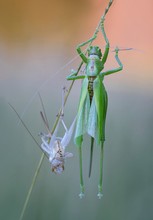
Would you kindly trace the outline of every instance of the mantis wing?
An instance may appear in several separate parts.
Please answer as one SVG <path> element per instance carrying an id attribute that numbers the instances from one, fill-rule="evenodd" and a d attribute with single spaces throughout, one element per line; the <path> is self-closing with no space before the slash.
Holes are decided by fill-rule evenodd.
<path id="1" fill-rule="evenodd" d="M 98 145 L 100 142 L 105 140 L 105 124 L 107 108 L 107 94 L 104 86 L 100 77 L 99 75 L 95 80 L 93 85 L 94 93 L 95 106 L 96 106 L 98 124 L 97 125 L 98 133 L 97 131 L 98 137 L 96 138 Z"/>
<path id="2" fill-rule="evenodd" d="M 76 116 L 69 129 L 69 130 L 66 131 L 63 138 L 62 137 L 61 144 L 62 146 L 65 150 L 66 145 L 67 147 L 71 139 L 73 132 L 76 120 Z"/>
<path id="3" fill-rule="evenodd" d="M 43 136 L 41 136 L 42 144 L 41 145 L 41 149 L 46 152 L 48 156 L 49 156 L 51 152 L 49 146 L 47 142 L 48 142 L 48 138 L 46 141 L 46 138 Z"/>
<path id="4" fill-rule="evenodd" d="M 65 158 L 69 158 L 73 157 L 73 154 L 69 152 L 66 152 L 65 154 Z"/>
<path id="5" fill-rule="evenodd" d="M 49 143 L 50 150 L 51 149 L 52 149 L 57 138 L 57 134 L 59 127 L 60 121 L 61 123 L 60 118 L 58 122 L 55 130 L 51 137 L 51 139 Z"/>
<path id="6" fill-rule="evenodd" d="M 89 114 L 88 123 L 88 131 L 87 129 L 88 134 L 92 137 L 97 141 L 98 135 L 98 120 L 97 111 L 95 103 L 95 99 L 93 97 L 92 101 Z"/>
<path id="7" fill-rule="evenodd" d="M 81 146 L 83 139 L 83 134 L 87 131 L 87 127 L 88 117 L 90 106 L 90 101 L 88 91 L 88 78 L 86 77 L 83 81 L 82 86 L 80 98 L 79 108 L 78 109 L 77 122 L 75 134 L 75 143 L 77 146 Z"/>

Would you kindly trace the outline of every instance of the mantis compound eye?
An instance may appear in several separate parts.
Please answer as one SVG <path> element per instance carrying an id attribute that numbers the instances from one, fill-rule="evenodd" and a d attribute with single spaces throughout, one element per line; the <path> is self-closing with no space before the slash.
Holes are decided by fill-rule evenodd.
<path id="1" fill-rule="evenodd" d="M 92 55 L 96 55 L 100 58 L 98 59 L 101 59 L 102 55 L 101 49 L 97 46 L 90 46 L 90 48 L 88 50 L 88 56 Z"/>

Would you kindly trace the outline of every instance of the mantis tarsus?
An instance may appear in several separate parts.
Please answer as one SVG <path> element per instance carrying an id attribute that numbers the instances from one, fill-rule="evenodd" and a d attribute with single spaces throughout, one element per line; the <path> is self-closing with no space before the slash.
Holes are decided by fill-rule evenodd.
<path id="1" fill-rule="evenodd" d="M 102 57 L 101 49 L 97 46 L 90 46 L 88 50 L 88 57 L 82 52 L 81 47 L 86 45 L 92 42 L 96 38 L 97 34 L 96 34 L 91 38 L 89 40 L 78 45 L 76 49 L 82 60 L 86 66 L 84 75 L 76 75 L 76 72 L 74 70 L 68 77 L 67 75 L 67 80 L 72 80 L 83 79 L 82 85 L 79 105 L 78 109 L 77 120 L 75 135 L 74 139 L 75 143 L 78 147 L 79 151 L 80 163 L 80 187 L 81 189 L 80 196 L 81 199 L 84 195 L 84 187 L 82 167 L 82 150 L 83 134 L 88 133 L 91 137 L 90 164 L 89 173 L 89 177 L 91 172 L 92 159 L 94 140 L 96 141 L 96 144 L 101 146 L 100 161 L 100 173 L 98 189 L 98 197 L 101 198 L 102 196 L 102 177 L 103 155 L 103 150 L 105 138 L 105 125 L 107 109 L 107 93 L 104 86 L 103 82 L 104 76 L 117 72 L 122 70 L 123 66 L 118 56 L 119 47 L 116 47 L 115 52 L 115 58 L 119 66 L 117 68 L 103 72 L 105 61 L 106 63 L 109 51 L 109 41 L 107 37 L 105 32 L 104 25 L 105 16 L 107 12 L 113 1 L 110 1 L 108 6 L 106 9 L 104 14 L 101 19 L 101 24 L 100 26 L 102 34 L 106 43 L 104 54 Z"/>

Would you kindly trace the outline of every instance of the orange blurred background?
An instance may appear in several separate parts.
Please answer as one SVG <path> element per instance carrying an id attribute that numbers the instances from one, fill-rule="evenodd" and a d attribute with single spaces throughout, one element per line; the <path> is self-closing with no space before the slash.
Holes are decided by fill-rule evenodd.
<path id="1" fill-rule="evenodd" d="M 55 71 L 54 68 L 45 63 L 50 56 L 50 63 L 57 63 L 56 70 L 66 62 L 68 57 L 71 58 L 76 55 L 75 48 L 77 44 L 86 40 L 91 37 L 107 4 L 108 1 L 99 0 L 95 1 L 80 0 L 76 1 L 67 0 L 58 2 L 59 1 L 51 1 L 47 0 L 43 1 L 28 1 L 10 0 L 4 1 L 0 0 L 0 31 L 1 65 L 0 82 L 2 81 L 7 87 L 7 80 L 16 76 L 25 78 L 31 75 L 32 79 L 40 76 L 42 82 L 41 73 L 39 71 L 36 73 L 30 73 L 28 68 L 26 71 L 29 62 L 31 63 L 33 59 L 38 60 L 39 64 L 44 68 L 44 73 L 52 74 L 52 70 Z M 118 46 L 121 47 L 134 48 L 134 50 L 130 51 L 121 52 L 120 56 L 124 66 L 124 71 L 127 72 L 126 76 L 126 82 L 133 87 L 137 86 L 144 87 L 147 89 L 152 90 L 153 83 L 152 71 L 153 69 L 152 64 L 153 46 L 152 42 L 153 36 L 153 31 L 152 27 L 153 19 L 152 12 L 153 2 L 148 0 L 147 1 L 131 0 L 115 0 L 106 18 L 105 24 L 105 28 L 112 47 Z M 104 44 L 101 34 L 96 42 L 103 48 Z M 20 66 L 17 62 L 19 59 L 19 63 L 23 62 L 22 71 L 20 70 Z M 39 68 L 36 63 L 31 64 L 35 69 Z M 41 83 L 38 84 L 33 86 L 39 87 Z M 13 72 L 12 65 L 14 61 L 13 69 L 15 68 Z"/>

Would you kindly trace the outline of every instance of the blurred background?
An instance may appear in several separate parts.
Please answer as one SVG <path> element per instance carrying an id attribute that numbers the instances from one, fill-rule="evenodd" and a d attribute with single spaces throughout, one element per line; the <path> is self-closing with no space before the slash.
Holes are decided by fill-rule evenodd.
<path id="1" fill-rule="evenodd" d="M 120 52 L 119 56 L 124 66 L 123 71 L 106 77 L 104 81 L 108 93 L 109 101 L 106 129 L 106 139 L 104 156 L 103 197 L 100 201 L 96 198 L 99 173 L 99 146 L 94 148 L 92 176 L 88 180 L 89 152 L 89 137 L 85 136 L 83 159 L 86 197 L 79 201 L 79 167 L 77 150 L 72 141 L 67 150 L 74 154 L 74 158 L 68 160 L 63 175 L 56 175 L 51 172 L 49 163 L 45 157 L 23 219 L 35 220 L 86 219 L 91 220 L 95 219 L 116 220 L 153 220 L 153 60 L 153 17 L 152 13 L 153 5 L 153 0 L 140 1 L 136 0 L 115 0 L 105 20 L 105 29 L 112 46 L 111 50 L 116 46 L 127 48 L 133 48 L 133 50 Z M 46 131 L 39 114 L 42 109 L 37 93 L 39 91 L 43 99 L 51 128 L 61 105 L 61 86 L 69 86 L 70 82 L 66 82 L 66 77 L 70 72 L 71 68 L 76 69 L 80 62 L 75 49 L 76 45 L 90 38 L 93 34 L 101 16 L 109 0 L 79 0 L 75 1 L 67 0 L 62 1 L 42 0 L 21 1 L 17 0 L 0 0 L 0 142 L 0 171 L 1 175 L 0 182 L 0 219 L 11 220 L 18 220 L 35 171 L 42 153 L 22 125 L 18 123 L 18 118 L 9 106 L 8 102 L 14 106 L 36 139 L 40 143 L 39 132 Z M 69 127 L 77 111 L 81 84 L 81 80 L 77 80 L 74 85 L 65 108 L 65 122 Z M 105 68 L 109 69 L 117 66 L 114 57 L 114 53 L 110 52 Z M 101 46 L 103 52 L 105 43 L 100 32 L 94 44 Z M 61 128 L 59 135 L 63 132 Z"/>

